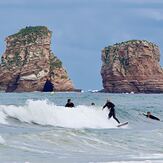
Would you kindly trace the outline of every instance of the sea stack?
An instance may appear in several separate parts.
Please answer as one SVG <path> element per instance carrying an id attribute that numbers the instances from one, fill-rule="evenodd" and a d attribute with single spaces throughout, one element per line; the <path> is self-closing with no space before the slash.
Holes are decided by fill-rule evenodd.
<path id="1" fill-rule="evenodd" d="M 52 32 L 48 28 L 44 26 L 40 26 L 30 27 L 32 26 L 22 29 L 17 33 L 7 37 L 6 40 L 6 49 L 1 59 L 0 70 L 0 90 L 8 92 L 25 92 L 38 91 L 42 91 L 47 78 L 50 77 L 52 83 L 53 83 L 55 91 L 73 91 L 74 87 L 71 80 L 70 80 L 66 71 L 62 66 L 62 62 L 58 59 L 56 55 L 54 55 L 50 48 Z"/>
<path id="2" fill-rule="evenodd" d="M 101 73 L 103 84 L 104 89 L 103 92 L 118 93 L 128 93 L 132 92 L 139 93 L 163 93 L 163 70 L 159 64 L 160 60 L 160 51 L 158 46 L 153 43 L 150 42 L 145 40 L 132 40 L 120 43 L 119 43 L 112 46 L 105 47 L 102 51 L 102 64 Z"/>

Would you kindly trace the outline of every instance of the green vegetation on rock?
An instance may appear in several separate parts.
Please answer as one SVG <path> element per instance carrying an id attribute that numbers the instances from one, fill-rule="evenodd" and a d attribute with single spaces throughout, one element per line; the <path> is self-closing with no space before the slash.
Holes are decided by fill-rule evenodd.
<path id="1" fill-rule="evenodd" d="M 14 66 L 14 65 L 18 66 L 18 67 L 22 65 L 22 63 L 21 59 L 22 59 L 18 52 L 15 52 L 15 54 L 13 58 L 11 58 L 7 56 L 6 56 L 5 60 L 2 56 L 2 60 L 1 58 L 2 64 L 3 66 L 7 66 L 8 68 Z"/>
<path id="2" fill-rule="evenodd" d="M 118 46 L 130 44 L 135 44 L 144 43 L 153 45 L 158 46 L 153 43 L 146 40 L 129 40 L 127 41 L 126 41 L 114 44 L 113 46 Z"/>
<path id="3" fill-rule="evenodd" d="M 2 55 L 1 60 L 2 67 L 3 66 L 7 65 L 6 64 L 4 57 Z"/>
<path id="4" fill-rule="evenodd" d="M 62 68 L 62 63 L 56 56 L 52 55 L 51 54 L 50 65 L 50 69 L 53 70 L 55 68 Z"/>
<path id="5" fill-rule="evenodd" d="M 105 47 L 105 63 L 108 64 L 110 63 L 109 53 L 110 53 L 111 46 L 107 46 L 109 47 Z"/>
<path id="6" fill-rule="evenodd" d="M 121 47 L 125 49 L 125 52 L 126 50 L 128 54 L 128 52 L 127 50 L 129 46 L 131 45 L 135 45 L 137 46 L 139 44 L 144 44 L 146 46 L 152 46 L 154 49 L 154 46 L 158 46 L 153 43 L 146 40 L 127 40 L 129 41 L 125 41 L 123 42 L 117 43 L 111 46 L 110 45 L 104 48 L 105 54 L 105 64 L 115 63 L 113 62 L 118 59 L 120 62 L 122 66 L 123 64 L 124 69 L 128 69 L 127 68 L 129 64 L 129 60 L 127 56 L 126 56 L 127 54 L 126 54 L 123 56 L 122 54 L 121 56 L 119 52 L 121 48 Z M 110 54 L 114 54 L 113 55 L 110 59 Z"/>
<path id="7" fill-rule="evenodd" d="M 13 60 L 16 65 L 16 66 L 20 66 L 22 63 L 21 64 L 21 59 L 22 59 L 18 52 L 16 52 L 14 56 Z"/>
<path id="8" fill-rule="evenodd" d="M 17 37 L 18 36 L 23 37 L 30 34 L 35 34 L 41 36 L 46 35 L 50 32 L 50 33 L 52 32 L 48 30 L 48 28 L 44 26 L 33 26 L 35 27 L 31 26 L 27 26 L 29 27 L 26 27 L 22 29 L 17 33 L 9 36 L 10 37 Z"/>

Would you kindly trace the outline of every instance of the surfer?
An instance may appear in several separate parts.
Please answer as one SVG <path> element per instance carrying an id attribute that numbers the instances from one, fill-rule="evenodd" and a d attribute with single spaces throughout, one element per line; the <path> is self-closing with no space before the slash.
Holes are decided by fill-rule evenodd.
<path id="1" fill-rule="evenodd" d="M 147 114 L 142 113 L 144 114 L 143 115 L 147 117 L 147 118 L 151 118 L 151 119 L 160 121 L 160 119 L 152 115 L 151 112 L 147 112 Z"/>
<path id="2" fill-rule="evenodd" d="M 111 102 L 109 101 L 111 100 L 107 100 L 106 104 L 103 106 L 102 110 L 106 107 L 111 111 L 109 112 L 108 116 L 109 120 L 113 115 L 113 117 L 118 123 L 120 123 L 118 119 L 116 118 L 115 113 L 115 108 L 114 110 L 115 105 Z"/>
<path id="3" fill-rule="evenodd" d="M 67 101 L 67 105 L 66 103 L 65 107 L 72 107 L 70 108 L 74 107 L 74 103 L 71 102 L 71 99 L 68 99 Z"/>

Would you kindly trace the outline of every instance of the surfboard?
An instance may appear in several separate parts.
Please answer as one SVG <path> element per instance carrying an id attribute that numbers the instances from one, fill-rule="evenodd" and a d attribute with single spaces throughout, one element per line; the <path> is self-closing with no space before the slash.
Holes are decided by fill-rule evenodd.
<path id="1" fill-rule="evenodd" d="M 121 127 L 127 125 L 128 124 L 128 120 L 127 122 L 121 123 L 118 125 L 117 126 L 117 127 Z"/>

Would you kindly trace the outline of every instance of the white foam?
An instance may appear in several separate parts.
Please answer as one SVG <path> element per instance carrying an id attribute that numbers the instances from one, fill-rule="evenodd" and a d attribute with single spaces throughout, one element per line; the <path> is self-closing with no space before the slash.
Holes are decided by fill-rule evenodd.
<path id="1" fill-rule="evenodd" d="M 2 109 L 7 107 L 4 105 L 0 105 L 0 123 L 3 124 L 8 124 L 6 120 L 6 114 L 2 111 L 4 110 Z"/>
<path id="2" fill-rule="evenodd" d="M 31 100 L 28 100 L 26 104 L 23 106 L 19 106 L 19 107 L 11 105 L 12 106 L 6 106 L 6 108 L 4 108 L 5 113 L 10 117 L 16 118 L 23 122 L 31 123 L 32 122 L 37 123 L 41 125 L 50 125 L 63 127 L 76 128 L 115 128 L 117 124 L 118 123 L 111 119 L 109 121 L 107 118 L 108 111 L 106 110 L 102 111 L 101 108 L 92 107 L 84 106 L 78 106 L 74 108 L 66 108 L 62 106 L 57 106 L 51 103 L 50 103 L 46 100 L 39 100 L 35 101 Z"/>

